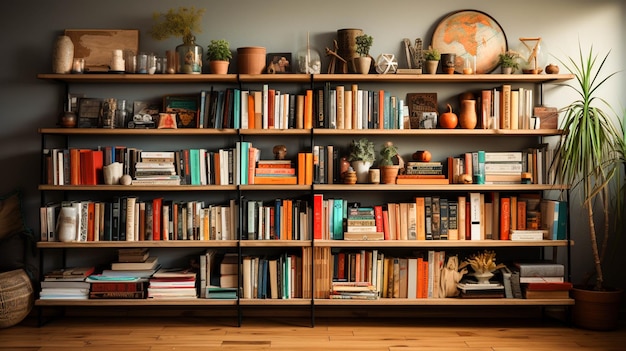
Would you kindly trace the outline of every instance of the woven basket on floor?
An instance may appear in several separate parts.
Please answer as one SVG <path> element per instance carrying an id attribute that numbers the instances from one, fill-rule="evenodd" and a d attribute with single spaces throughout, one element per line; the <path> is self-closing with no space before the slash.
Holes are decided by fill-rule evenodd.
<path id="1" fill-rule="evenodd" d="M 16 270 L 0 273 L 0 328 L 4 328 L 13 326 L 21 322 L 30 312 L 33 306 L 34 296 L 33 287 L 28 275 L 22 268 Z"/>

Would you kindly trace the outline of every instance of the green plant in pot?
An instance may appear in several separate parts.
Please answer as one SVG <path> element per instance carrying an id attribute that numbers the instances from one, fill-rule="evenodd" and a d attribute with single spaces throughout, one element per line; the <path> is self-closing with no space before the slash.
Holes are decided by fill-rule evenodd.
<path id="1" fill-rule="evenodd" d="M 232 58 L 232 54 L 230 49 L 229 42 L 224 39 L 220 39 L 218 40 L 211 40 L 211 41 L 207 48 L 207 58 L 209 62 L 209 68 L 211 73 L 218 74 L 227 74 L 230 60 Z"/>
<path id="2" fill-rule="evenodd" d="M 369 169 L 373 164 L 375 160 L 375 154 L 374 143 L 365 138 L 357 139 L 353 139 L 349 146 L 349 154 L 347 159 L 350 163 L 357 176 L 357 183 L 367 183 Z"/>
<path id="3" fill-rule="evenodd" d="M 370 49 L 373 44 L 373 37 L 367 34 L 363 34 L 355 37 L 356 47 L 356 52 L 359 56 L 353 59 L 355 73 L 356 72 L 364 74 L 368 74 L 370 70 L 372 63 L 372 58 L 369 54 Z"/>
<path id="4" fill-rule="evenodd" d="M 437 67 L 441 58 L 441 55 L 438 49 L 434 48 L 430 45 L 428 49 L 423 52 L 424 56 L 426 73 L 431 74 L 435 74 L 437 70 Z"/>
<path id="5" fill-rule="evenodd" d="M 396 178 L 401 167 L 400 162 L 401 159 L 398 153 L 398 148 L 390 141 L 383 143 L 379 153 L 380 157 L 378 163 L 381 173 L 381 179 L 382 183 L 387 184 L 396 184 Z M 394 161 L 394 159 L 399 161 L 397 165 Z"/>
<path id="6" fill-rule="evenodd" d="M 152 37 L 157 40 L 163 40 L 172 37 L 180 37 L 183 43 L 177 46 L 176 50 L 178 57 L 178 62 L 177 73 L 199 74 L 202 72 L 203 50 L 201 46 L 196 44 L 194 33 L 202 32 L 200 25 L 205 9 L 197 9 L 193 7 L 170 8 L 166 13 L 161 13 L 157 12 L 153 14 L 154 24 L 150 32 Z"/>
<path id="7" fill-rule="evenodd" d="M 509 50 L 503 52 L 498 55 L 498 62 L 501 68 L 503 74 L 508 74 L 512 73 L 519 68 L 518 60 L 520 57 L 519 53 Z"/>
<path id="8" fill-rule="evenodd" d="M 605 283 L 605 269 L 609 263 L 607 256 L 614 232 L 611 229 L 611 190 L 615 183 L 617 171 L 620 165 L 619 156 L 619 148 L 623 143 L 624 134 L 615 126 L 612 118 L 607 111 L 612 109 L 608 103 L 599 96 L 599 90 L 615 73 L 602 77 L 602 71 L 609 54 L 599 59 L 592 47 L 587 54 L 579 46 L 579 57 L 560 62 L 575 76 L 577 86 L 565 84 L 576 92 L 578 98 L 560 111 L 563 112 L 560 128 L 564 131 L 557 146 L 553 166 L 557 173 L 557 182 L 572 185 L 572 191 L 580 195 L 580 201 L 586 216 L 589 245 L 593 261 L 593 269 L 588 276 L 585 283 L 576 286 L 571 293 L 576 300 L 572 315 L 575 324 L 584 328 L 603 330 L 616 328 L 622 291 L 608 287 Z M 594 278 L 594 283 L 588 285 L 589 278 Z M 606 301 L 598 305 L 596 302 L 606 299 Z M 619 211 L 613 214 L 621 218 Z M 609 301 L 618 304 L 612 306 Z"/>

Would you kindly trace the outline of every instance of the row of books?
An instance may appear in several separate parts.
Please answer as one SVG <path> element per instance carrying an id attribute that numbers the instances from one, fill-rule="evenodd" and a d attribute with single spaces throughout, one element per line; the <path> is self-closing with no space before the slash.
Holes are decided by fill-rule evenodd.
<path id="1" fill-rule="evenodd" d="M 58 227 L 60 208 L 64 206 L 77 207 L 76 230 L 76 237 L 74 241 L 84 242 L 97 241 L 148 241 L 171 240 L 233 240 L 237 239 L 238 206 L 234 200 L 230 200 L 228 204 L 221 205 L 215 204 L 207 204 L 202 201 L 181 201 L 165 200 L 159 197 L 148 200 L 143 200 L 135 196 L 116 197 L 113 201 L 66 201 L 40 207 L 41 241 L 58 241 Z"/>
<path id="2" fill-rule="evenodd" d="M 310 225 L 312 220 L 310 204 L 305 200 L 276 198 L 272 202 L 251 200 L 244 199 L 242 202 L 243 219 L 242 240 L 311 240 Z"/>
<path id="3" fill-rule="evenodd" d="M 324 198 L 324 194 L 314 194 L 313 207 L 313 238 L 320 240 L 514 240 L 562 240 L 566 239 L 567 221 L 567 202 L 544 199 L 538 194 L 512 194 L 496 192 L 483 193 L 474 192 L 451 198 L 439 196 L 416 196 L 413 202 L 390 203 L 365 207 L 341 198 Z M 356 221 L 363 225 L 351 225 L 349 213 L 356 208 L 361 212 Z"/>
<path id="4" fill-rule="evenodd" d="M 276 257 L 252 256 L 244 256 L 242 259 L 242 279 L 243 283 L 242 296 L 247 299 L 281 299 L 302 298 L 305 289 L 308 285 L 303 278 L 303 261 L 302 257 L 298 255 L 285 253 Z"/>

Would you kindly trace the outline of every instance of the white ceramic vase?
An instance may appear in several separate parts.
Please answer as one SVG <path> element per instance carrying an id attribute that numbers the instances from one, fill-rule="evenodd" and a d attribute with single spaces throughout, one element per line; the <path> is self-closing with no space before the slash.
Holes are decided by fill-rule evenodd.
<path id="1" fill-rule="evenodd" d="M 77 237 L 77 227 L 78 213 L 76 207 L 61 207 L 57 220 L 57 226 L 58 240 L 62 242 L 69 242 L 76 241 Z"/>
<path id="2" fill-rule="evenodd" d="M 371 162 L 361 161 L 354 161 L 350 163 L 352 167 L 356 173 L 357 179 L 357 183 L 368 183 L 369 175 L 369 170 L 372 165 L 372 163 Z"/>
<path id="3" fill-rule="evenodd" d="M 53 73 L 60 74 L 67 74 L 71 72 L 72 64 L 74 53 L 74 46 L 69 36 L 62 35 L 57 38 L 54 45 L 53 54 L 52 62 L 53 60 Z"/>

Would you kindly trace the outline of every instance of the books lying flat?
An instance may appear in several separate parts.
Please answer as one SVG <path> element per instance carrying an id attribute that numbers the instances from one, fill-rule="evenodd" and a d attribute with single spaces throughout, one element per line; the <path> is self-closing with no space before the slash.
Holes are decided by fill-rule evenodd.
<path id="1" fill-rule="evenodd" d="M 511 230 L 510 240 L 514 241 L 535 240 L 543 240 L 548 234 L 548 230 Z"/>
<path id="2" fill-rule="evenodd" d="M 155 269 L 158 264 L 158 257 L 152 256 L 147 258 L 144 262 L 115 262 L 111 264 L 111 270 L 142 270 Z"/>
<path id="3" fill-rule="evenodd" d="M 448 178 L 414 178 L 410 175 L 405 176 L 403 175 L 399 175 L 396 180 L 396 184 L 420 185 L 439 184 L 449 184 Z"/>
<path id="4" fill-rule="evenodd" d="M 563 264 L 544 262 L 540 262 L 536 263 L 516 263 L 515 266 L 519 271 L 521 277 L 560 277 L 564 276 L 564 266 Z"/>
<path id="5" fill-rule="evenodd" d="M 293 185 L 297 184 L 297 176 L 277 176 L 279 177 L 271 176 L 267 176 L 259 177 L 261 176 L 256 176 L 253 184 L 268 185 L 276 184 L 281 185 Z"/>
<path id="6" fill-rule="evenodd" d="M 558 283 L 563 282 L 565 281 L 563 276 L 554 276 L 556 277 L 548 276 L 527 276 L 529 277 L 520 276 L 520 283 Z"/>
<path id="7" fill-rule="evenodd" d="M 127 292 L 111 291 L 109 292 L 89 292 L 89 299 L 145 299 L 145 291 Z"/>
<path id="8" fill-rule="evenodd" d="M 58 280 L 67 281 L 83 281 L 87 277 L 95 271 L 95 267 L 74 267 L 70 268 L 55 270 L 49 272 L 44 275 L 44 280 L 49 281 L 54 281 Z"/>
<path id="9" fill-rule="evenodd" d="M 351 241 L 361 240 L 366 241 L 380 240 L 384 240 L 384 233 L 382 232 L 345 232 L 344 235 L 344 240 Z"/>
<path id="10" fill-rule="evenodd" d="M 226 288 L 210 286 L 206 288 L 206 297 L 210 299 L 236 299 L 237 297 L 237 288 Z"/>
<path id="11" fill-rule="evenodd" d="M 525 290 L 525 298 L 528 299 L 565 299 L 569 298 L 569 290 Z"/>
<path id="12" fill-rule="evenodd" d="M 153 278 L 196 278 L 196 273 L 188 269 L 178 268 L 161 268 L 156 272 L 154 273 Z"/>

